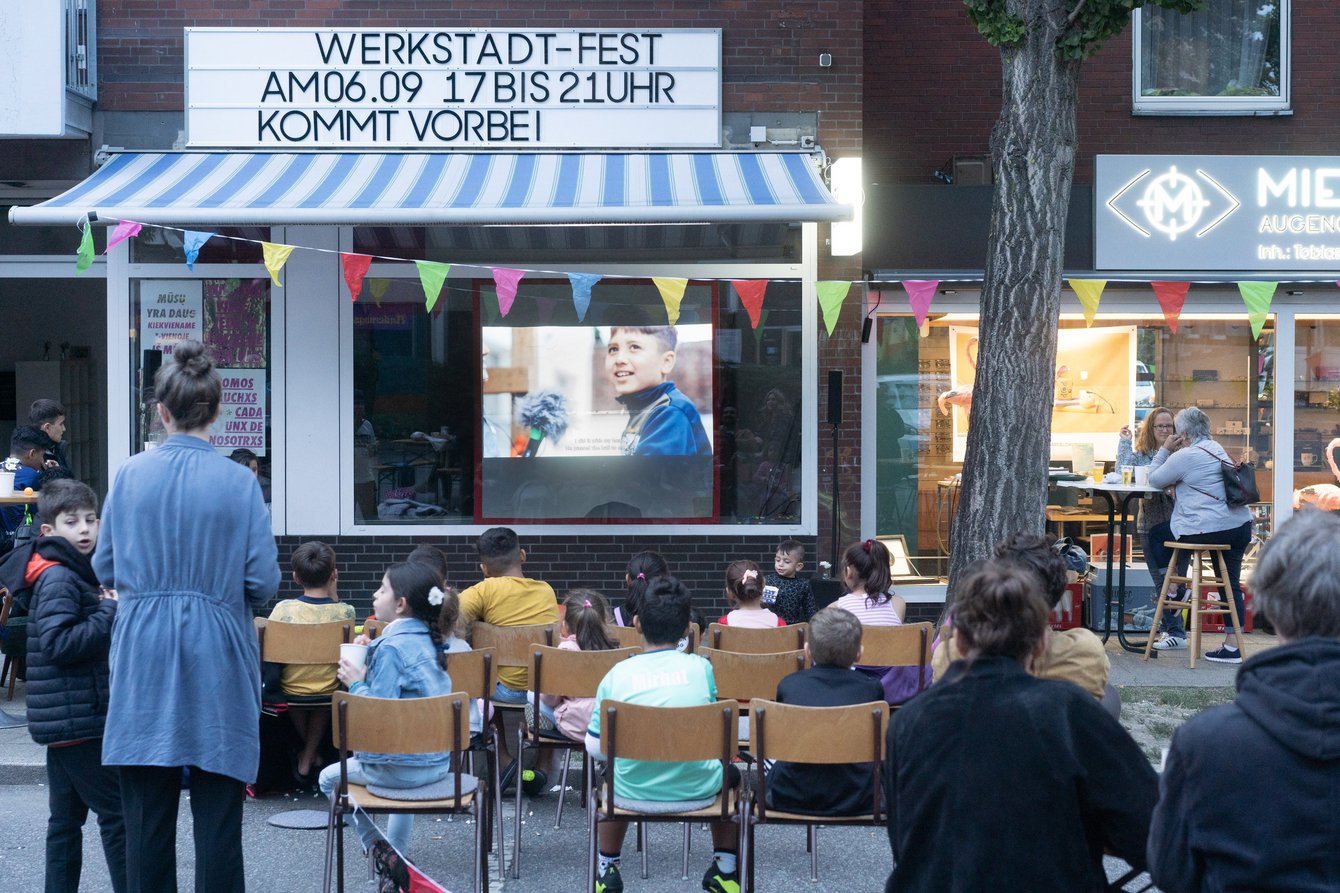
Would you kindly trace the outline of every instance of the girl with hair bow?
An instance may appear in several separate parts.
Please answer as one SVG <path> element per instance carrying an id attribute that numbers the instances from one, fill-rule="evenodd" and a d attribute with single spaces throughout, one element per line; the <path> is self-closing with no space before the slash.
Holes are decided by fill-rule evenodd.
<path id="1" fill-rule="evenodd" d="M 747 628 L 768 628 L 786 625 L 785 621 L 772 611 L 762 606 L 764 583 L 763 577 L 756 563 L 748 560 L 737 560 L 728 565 L 725 574 L 725 588 L 727 599 L 736 608 L 720 618 L 719 622 L 725 625 Z"/>

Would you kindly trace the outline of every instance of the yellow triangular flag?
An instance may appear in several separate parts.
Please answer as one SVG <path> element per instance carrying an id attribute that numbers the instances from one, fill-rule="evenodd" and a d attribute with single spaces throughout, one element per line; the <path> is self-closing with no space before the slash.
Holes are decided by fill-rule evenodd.
<path id="1" fill-rule="evenodd" d="M 834 328 L 839 317 L 842 305 L 848 294 L 852 283 L 848 281 L 820 281 L 816 283 L 817 293 L 828 335 L 831 336 Z"/>
<path id="2" fill-rule="evenodd" d="M 686 278 L 668 278 L 654 277 L 653 281 L 659 291 L 666 309 L 669 326 L 674 326 L 679 318 L 682 299 L 688 282 Z"/>
<path id="3" fill-rule="evenodd" d="M 279 281 L 278 273 L 284 266 L 295 246 L 266 242 L 262 243 L 264 265 L 271 276 L 274 284 L 280 288 L 283 284 Z"/>
<path id="4" fill-rule="evenodd" d="M 368 279 L 368 287 L 375 303 L 379 308 L 383 298 L 392 283 L 389 279 L 381 278 Z"/>
<path id="5" fill-rule="evenodd" d="M 1081 303 L 1086 321 L 1086 327 L 1092 326 L 1099 304 L 1100 298 L 1106 284 L 1106 280 L 1092 280 L 1070 279 L 1066 281 L 1077 295 Z"/>

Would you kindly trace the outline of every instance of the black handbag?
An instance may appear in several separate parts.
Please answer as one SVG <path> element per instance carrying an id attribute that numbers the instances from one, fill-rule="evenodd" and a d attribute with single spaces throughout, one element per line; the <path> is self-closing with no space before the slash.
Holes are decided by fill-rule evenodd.
<path id="1" fill-rule="evenodd" d="M 1224 500 L 1229 507 L 1243 507 L 1260 501 L 1259 489 L 1256 481 L 1254 464 L 1246 461 L 1235 464 L 1216 458 L 1220 463 L 1225 493 Z M 1212 452 L 1200 447 L 1206 453 L 1213 456 Z"/>

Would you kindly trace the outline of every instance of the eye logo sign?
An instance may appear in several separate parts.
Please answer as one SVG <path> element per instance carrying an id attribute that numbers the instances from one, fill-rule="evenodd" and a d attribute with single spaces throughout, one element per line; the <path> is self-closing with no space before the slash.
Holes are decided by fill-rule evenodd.
<path id="1" fill-rule="evenodd" d="M 1141 170 L 1104 203 L 1114 214 L 1143 237 L 1151 237 L 1155 231 L 1175 242 L 1179 236 L 1193 231 L 1195 239 L 1203 237 L 1241 207 L 1241 201 L 1203 169 L 1195 169 L 1194 176 L 1181 172 L 1174 164 L 1165 172 L 1157 175 L 1150 169 Z M 1197 229 L 1207 217 L 1210 222 Z"/>

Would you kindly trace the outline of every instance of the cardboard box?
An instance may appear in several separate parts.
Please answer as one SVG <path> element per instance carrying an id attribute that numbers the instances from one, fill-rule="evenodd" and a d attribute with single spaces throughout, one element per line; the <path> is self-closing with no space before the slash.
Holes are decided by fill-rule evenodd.
<path id="1" fill-rule="evenodd" d="M 1090 539 L 1091 563 L 1095 565 L 1106 562 L 1109 540 L 1108 534 L 1091 534 Z M 1129 561 L 1132 555 L 1134 537 L 1128 534 L 1125 538 L 1125 547 L 1123 553 L 1114 555 L 1114 562 Z"/>
<path id="2" fill-rule="evenodd" d="M 1077 628 L 1083 625 L 1084 617 L 1083 610 L 1086 584 L 1082 581 L 1069 584 L 1067 590 L 1049 616 L 1049 624 L 1052 630 L 1064 630 Z"/>

